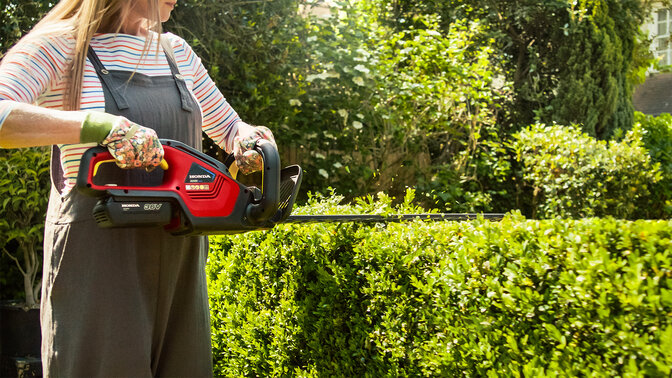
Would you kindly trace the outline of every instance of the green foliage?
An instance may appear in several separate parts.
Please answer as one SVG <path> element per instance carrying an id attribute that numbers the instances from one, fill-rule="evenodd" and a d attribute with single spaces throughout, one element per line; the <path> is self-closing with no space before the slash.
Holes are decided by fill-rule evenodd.
<path id="1" fill-rule="evenodd" d="M 493 49 L 487 44 L 472 48 L 472 39 L 479 34 L 479 23 L 456 23 L 446 32 L 441 31 L 436 19 L 422 16 L 416 21 L 424 26 L 395 31 L 378 23 L 371 2 L 337 2 L 330 17 L 314 17 L 307 14 L 312 2 L 283 0 L 235 4 L 213 1 L 181 3 L 166 28 L 184 36 L 194 46 L 225 95 L 246 121 L 267 124 L 274 132 L 285 163 L 300 163 L 306 172 L 302 187 L 308 191 L 323 192 L 330 186 L 352 198 L 382 190 L 399 195 L 419 181 L 419 188 L 436 206 L 449 207 L 456 202 L 468 202 L 456 181 L 475 181 L 470 171 L 470 157 L 479 151 L 484 136 L 492 132 L 499 109 L 494 104 L 509 92 L 502 74 L 490 65 Z"/>
<path id="2" fill-rule="evenodd" d="M 628 81 L 629 74 L 633 69 L 634 48 L 643 17 L 643 6 L 638 2 L 624 2 L 620 0 L 604 1 L 585 1 L 570 8 L 568 23 L 564 30 L 566 43 L 560 45 L 557 51 L 558 57 L 567 57 L 560 67 L 559 80 L 555 97 L 551 102 L 546 118 L 562 123 L 580 122 L 587 133 L 605 139 L 612 136 L 613 132 L 618 129 L 627 130 L 632 126 L 634 109 L 632 105 L 632 83 Z"/>
<path id="3" fill-rule="evenodd" d="M 672 115 L 664 113 L 656 117 L 645 115 L 636 111 L 634 130 L 641 134 L 642 144 L 647 150 L 652 162 L 659 163 L 662 176 L 660 181 L 651 184 L 651 189 L 652 195 L 647 203 L 643 203 L 642 207 L 647 209 L 647 217 L 662 219 L 669 218 L 672 214 Z"/>
<path id="4" fill-rule="evenodd" d="M 471 39 L 480 32 L 478 23 L 467 24 L 455 23 L 448 31 L 440 32 L 437 21 L 427 16 L 417 21 L 425 27 L 394 32 L 378 23 L 367 9 L 343 3 L 332 18 L 314 20 L 315 28 L 308 36 L 312 49 L 310 69 L 301 74 L 303 92 L 293 103 L 297 112 L 286 122 L 290 126 L 286 131 L 295 145 L 300 145 L 305 152 L 301 165 L 308 171 L 304 186 L 310 191 L 323 192 L 325 187 L 330 186 L 351 197 L 383 190 L 393 195 L 402 195 L 407 186 L 414 186 L 440 207 L 451 207 L 456 199 L 446 194 L 455 191 L 459 180 L 468 181 L 470 159 L 481 147 L 484 135 L 494 128 L 498 109 L 494 102 L 506 96 L 508 89 L 499 72 L 489 64 L 493 50 L 487 46 L 472 48 Z"/>
<path id="5" fill-rule="evenodd" d="M 637 218 L 647 211 L 639 206 L 642 198 L 649 198 L 653 184 L 661 180 L 659 164 L 652 162 L 641 142 L 641 136 L 636 130 L 628 133 L 623 141 L 606 142 L 597 140 L 580 131 L 577 126 L 549 126 L 537 123 L 515 135 L 512 145 L 521 164 L 523 184 L 531 190 L 532 217 L 572 217 L 613 216 L 621 218 Z"/>
<path id="6" fill-rule="evenodd" d="M 22 289 L 27 306 L 36 306 L 40 287 L 41 255 L 44 227 L 44 222 L 49 195 L 50 182 L 49 169 L 49 152 L 43 148 L 25 148 L 27 149 L 0 150 L 0 249 L 3 255 L 12 260 L 12 264 L 2 267 L 3 277 L 7 274 L 17 276 L 11 269 L 18 269 L 23 277 L 23 285 Z"/>
<path id="7" fill-rule="evenodd" d="M 0 58 L 20 39 L 27 31 L 31 29 L 38 20 L 54 5 L 55 1 L 43 0 L 33 0 L 11 1 L 3 0 L 0 4 Z"/>
<path id="8" fill-rule="evenodd" d="M 492 140 L 498 140 L 502 132 L 497 123 L 498 116 L 502 111 L 500 106 L 511 92 L 502 73 L 490 64 L 495 53 L 492 47 L 484 44 L 474 47 L 474 41 L 482 32 L 482 27 L 479 23 L 454 22 L 447 32 L 441 33 L 437 22 L 426 22 L 423 28 L 412 29 L 394 34 L 388 41 L 390 46 L 397 44 L 396 48 L 383 49 L 384 55 L 379 60 L 386 63 L 381 72 L 389 72 L 380 88 L 385 100 L 379 110 L 387 111 L 387 118 L 402 126 L 397 133 L 403 135 L 404 144 L 414 145 L 420 156 L 424 154 L 429 158 L 429 167 L 419 171 L 413 181 L 418 183 L 417 189 L 430 198 L 432 204 L 441 208 L 470 211 L 488 206 L 490 201 L 486 189 L 487 185 L 500 171 L 479 172 L 478 155 L 491 152 Z M 395 150 L 393 145 L 386 151 Z M 397 146 L 403 144 L 395 141 Z"/>
<path id="9" fill-rule="evenodd" d="M 269 126 L 278 137 L 281 151 L 286 149 L 287 138 L 283 138 L 278 128 L 293 111 L 288 102 L 301 88 L 295 85 L 295 68 L 305 64 L 309 48 L 305 43 L 306 21 L 298 11 L 300 0 L 269 0 L 242 2 L 230 2 L 214 0 L 186 0 L 179 2 L 169 21 L 164 24 L 164 29 L 181 36 L 191 45 L 202 60 L 210 75 L 229 102 L 246 122 Z M 215 156 L 222 155 L 206 138 L 205 148 Z"/>
<path id="10" fill-rule="evenodd" d="M 457 20 L 479 20 L 486 28 L 486 36 L 481 41 L 494 37 L 499 54 L 493 64 L 502 66 L 514 88 L 515 96 L 503 124 L 515 128 L 530 124 L 534 121 L 565 124 L 580 123 L 584 131 L 601 139 L 610 138 L 617 129 L 628 130 L 632 124 L 632 86 L 641 80 L 644 70 L 652 65 L 653 59 L 648 49 L 648 37 L 639 30 L 650 11 L 653 1 L 593 0 L 582 1 L 550 0 L 542 2 L 530 0 L 454 0 L 438 1 L 380 0 L 387 12 L 383 12 L 394 26 L 404 28 L 415 20 L 417 14 L 440 14 L 444 30 Z"/>
<path id="11" fill-rule="evenodd" d="M 672 242 L 672 224 L 668 221 L 626 221 L 603 219 L 529 221 L 513 213 L 500 222 L 420 222 L 367 226 L 353 224 L 283 225 L 271 231 L 211 239 L 212 249 L 208 267 L 215 363 L 217 376 L 594 376 L 669 376 L 672 363 Z M 318 198 L 300 212 L 336 213 L 405 211 L 390 208 L 390 200 L 360 202 L 352 210 Z"/>

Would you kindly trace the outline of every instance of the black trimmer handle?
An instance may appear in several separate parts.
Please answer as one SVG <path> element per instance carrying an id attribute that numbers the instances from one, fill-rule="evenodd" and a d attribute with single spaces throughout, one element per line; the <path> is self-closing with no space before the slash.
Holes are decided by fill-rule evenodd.
<path id="1" fill-rule="evenodd" d="M 252 224 L 261 224 L 267 221 L 276 214 L 279 205 L 280 195 L 280 160 L 278 151 L 274 144 L 269 141 L 260 138 L 256 143 L 255 150 L 261 154 L 263 162 L 262 177 L 262 188 L 261 186 L 262 195 L 260 201 L 255 201 L 249 204 L 246 210 L 248 221 Z"/>

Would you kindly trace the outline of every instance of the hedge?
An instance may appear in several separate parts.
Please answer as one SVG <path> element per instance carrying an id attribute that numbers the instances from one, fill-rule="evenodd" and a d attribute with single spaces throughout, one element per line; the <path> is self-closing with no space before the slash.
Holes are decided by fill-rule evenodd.
<path id="1" fill-rule="evenodd" d="M 641 136 L 642 143 L 647 150 L 651 160 L 659 165 L 662 176 L 661 180 L 651 185 L 651 192 L 655 194 L 641 206 L 649 211 L 647 217 L 665 219 L 672 217 L 672 115 L 667 113 L 663 113 L 658 116 L 645 115 L 639 112 L 635 112 L 635 123 L 633 130 L 639 132 Z"/>
<path id="2" fill-rule="evenodd" d="M 208 269 L 210 290 L 215 374 L 221 376 L 592 376 L 670 376 L 672 364 L 672 221 L 627 221 L 610 218 L 570 220 L 527 220 L 514 212 L 498 223 L 481 220 L 466 222 L 418 222 L 368 225 L 352 224 L 281 225 L 270 231 L 212 238 Z M 313 203 L 298 212 L 325 212 L 329 207 Z M 384 204 L 371 201 L 368 211 L 388 211 Z M 345 212 L 349 209 L 331 208 L 331 212 Z M 364 205 L 350 210 L 367 211 Z"/>
<path id="3" fill-rule="evenodd" d="M 531 217 L 536 218 L 551 218 L 557 216 L 567 218 L 600 217 L 610 216 L 626 219 L 648 218 L 653 215 L 661 216 L 660 212 L 654 212 L 649 208 L 662 208 L 665 199 L 651 189 L 664 178 L 659 164 L 649 155 L 642 138 L 643 131 L 639 126 L 627 133 L 621 141 L 602 141 L 585 134 L 576 126 L 569 126 L 536 124 L 526 128 L 514 136 L 513 147 L 521 167 L 522 185 L 529 190 L 525 194 L 525 202 L 531 201 Z"/>

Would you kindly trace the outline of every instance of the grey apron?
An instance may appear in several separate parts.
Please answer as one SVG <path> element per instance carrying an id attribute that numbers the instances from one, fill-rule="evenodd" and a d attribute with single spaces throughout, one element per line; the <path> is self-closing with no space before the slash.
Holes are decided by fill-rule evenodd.
<path id="1" fill-rule="evenodd" d="M 42 306 L 42 322 L 43 332 L 42 357 L 45 377 L 208 377 L 213 375 L 209 317 L 205 271 L 208 243 L 205 237 L 174 237 L 160 227 L 140 228 L 100 229 L 94 222 L 91 211 L 97 199 L 85 197 L 75 189 L 63 196 L 59 195 L 62 174 L 57 148 L 52 163 L 52 188 L 45 231 Z M 189 92 L 177 68 L 170 46 L 162 42 L 173 76 L 150 77 L 135 72 L 106 70 L 91 48 L 88 55 L 101 80 L 105 98 L 106 112 L 123 116 L 141 125 L 155 129 L 160 138 L 176 139 L 200 150 L 202 137 L 200 108 Z M 112 170 L 99 174 L 130 183 L 160 181 L 160 168 L 150 174 L 125 171 L 120 177 Z"/>

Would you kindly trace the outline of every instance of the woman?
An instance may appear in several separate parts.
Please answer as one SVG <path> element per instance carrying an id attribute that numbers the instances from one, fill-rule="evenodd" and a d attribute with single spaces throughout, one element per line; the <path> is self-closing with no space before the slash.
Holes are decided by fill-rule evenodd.
<path id="1" fill-rule="evenodd" d="M 42 358 L 45 377 L 115 377 L 181 376 L 181 377 L 212 376 L 209 318 L 204 267 L 208 241 L 201 237 L 172 237 L 161 228 L 98 229 L 91 215 L 95 200 L 73 190 L 82 152 L 98 143 L 108 147 L 122 168 L 139 167 L 151 172 L 160 163 L 164 152 L 157 138 L 176 139 L 199 149 L 203 131 L 221 147 L 235 153 L 239 167 L 243 173 L 259 169 L 259 155 L 247 150 L 257 138 L 273 139 L 267 129 L 252 127 L 241 121 L 209 77 L 198 57 L 183 39 L 169 33 L 161 34 L 161 22 L 167 21 L 176 3 L 175 0 L 62 0 L 5 57 L 0 65 L 0 148 L 55 145 L 52 158 L 52 188 L 45 230 L 42 302 Z M 161 170 L 154 170 L 151 174 L 142 170 L 126 170 L 120 179 L 128 183 L 141 183 L 152 179 Z"/>

